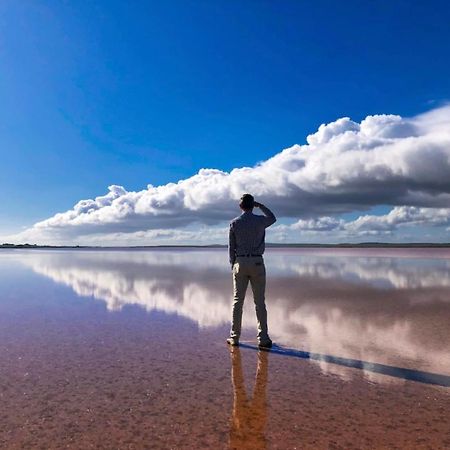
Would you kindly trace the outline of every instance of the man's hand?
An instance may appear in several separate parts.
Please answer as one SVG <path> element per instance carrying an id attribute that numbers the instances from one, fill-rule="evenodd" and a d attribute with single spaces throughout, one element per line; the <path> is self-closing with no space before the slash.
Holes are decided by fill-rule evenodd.
<path id="1" fill-rule="evenodd" d="M 261 205 L 261 203 L 254 201 L 254 207 L 259 208 Z"/>

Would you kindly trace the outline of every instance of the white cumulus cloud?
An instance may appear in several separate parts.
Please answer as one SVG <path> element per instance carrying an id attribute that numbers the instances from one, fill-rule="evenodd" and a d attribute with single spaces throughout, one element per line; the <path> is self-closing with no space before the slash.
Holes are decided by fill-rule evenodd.
<path id="1" fill-rule="evenodd" d="M 317 132 L 307 137 L 307 145 L 295 145 L 252 167 L 237 168 L 229 172 L 213 169 L 203 169 L 189 178 L 159 186 L 149 185 L 139 192 L 127 191 L 123 186 L 111 185 L 107 194 L 91 199 L 78 201 L 73 208 L 37 223 L 21 236 L 58 236 L 63 237 L 86 236 L 102 233 L 133 233 L 150 230 L 181 229 L 192 224 L 219 225 L 236 215 L 236 201 L 245 192 L 250 192 L 273 209 L 278 217 L 301 219 L 295 226 L 299 230 L 329 230 L 333 229 L 366 230 L 391 229 L 404 221 L 417 223 L 428 222 L 434 223 L 447 214 L 444 209 L 450 205 L 450 104 L 411 118 L 404 118 L 397 115 L 375 115 L 367 117 L 359 123 L 346 117 L 320 126 Z M 380 204 L 391 205 L 394 209 L 386 217 L 363 216 L 351 223 L 346 223 L 335 216 L 343 213 L 368 209 Z"/>

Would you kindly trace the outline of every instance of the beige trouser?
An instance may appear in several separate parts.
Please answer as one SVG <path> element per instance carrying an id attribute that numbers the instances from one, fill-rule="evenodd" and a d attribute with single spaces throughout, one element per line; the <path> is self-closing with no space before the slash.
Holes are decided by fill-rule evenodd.
<path id="1" fill-rule="evenodd" d="M 235 264 L 233 266 L 233 281 L 234 295 L 233 302 L 232 323 L 230 336 L 236 339 L 239 339 L 241 332 L 242 317 L 244 300 L 249 281 L 253 292 L 257 320 L 258 336 L 258 342 L 265 342 L 269 339 L 267 325 L 267 314 L 265 302 L 265 294 L 266 274 L 264 262 L 262 256 L 256 256 L 254 257 L 237 257 Z"/>

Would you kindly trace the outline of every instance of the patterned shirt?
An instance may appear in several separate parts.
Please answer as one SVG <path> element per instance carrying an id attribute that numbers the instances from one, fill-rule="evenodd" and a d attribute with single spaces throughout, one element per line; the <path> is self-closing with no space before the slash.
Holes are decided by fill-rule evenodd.
<path id="1" fill-rule="evenodd" d="M 238 217 L 232 220 L 230 224 L 229 235 L 229 256 L 230 264 L 234 264 L 237 256 L 250 254 L 255 255 L 263 255 L 265 248 L 265 229 L 276 222 L 276 217 L 268 208 L 260 204 L 260 208 L 264 216 L 254 214 L 250 211 L 245 211 Z"/>

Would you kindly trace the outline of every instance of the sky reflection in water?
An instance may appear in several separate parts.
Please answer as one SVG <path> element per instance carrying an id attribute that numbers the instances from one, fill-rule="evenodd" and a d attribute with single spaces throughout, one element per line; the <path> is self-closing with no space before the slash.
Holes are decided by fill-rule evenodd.
<path id="1" fill-rule="evenodd" d="M 413 250 L 377 251 L 360 249 L 354 250 L 272 250 L 266 254 L 268 277 L 267 301 L 269 314 L 269 329 L 272 337 L 278 344 L 301 350 L 450 375 L 449 338 L 450 292 L 450 252 L 435 250 Z M 117 311 L 129 304 L 138 305 L 149 311 L 156 310 L 185 317 L 195 322 L 201 329 L 227 326 L 230 319 L 231 291 L 231 277 L 225 250 L 168 250 L 128 251 L 18 251 L 3 253 L 4 257 L 29 267 L 35 272 L 72 289 L 78 296 L 91 297 L 105 302 L 108 310 Z M 254 340 L 255 317 L 249 288 L 244 315 L 247 340 Z M 349 377 L 349 371 L 320 361 L 321 369 Z"/>

